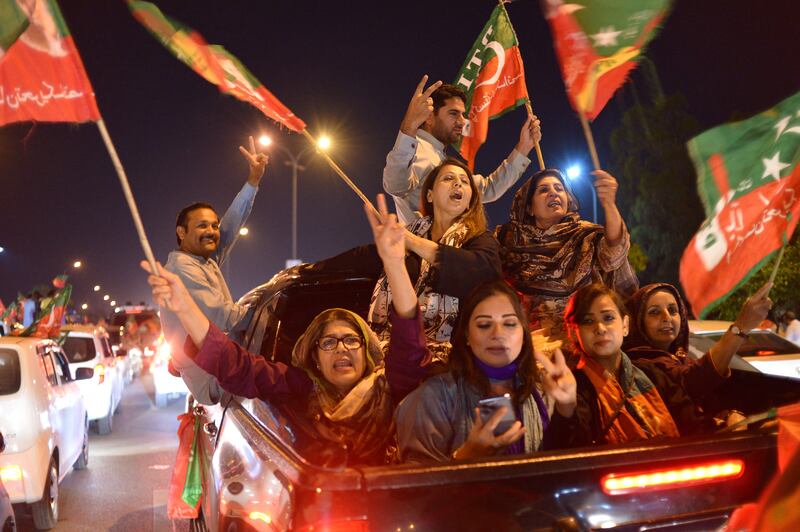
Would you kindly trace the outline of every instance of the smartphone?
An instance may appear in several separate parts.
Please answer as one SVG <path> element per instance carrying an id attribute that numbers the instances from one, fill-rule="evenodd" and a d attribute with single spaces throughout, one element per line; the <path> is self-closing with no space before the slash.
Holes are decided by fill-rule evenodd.
<path id="1" fill-rule="evenodd" d="M 500 422 L 494 430 L 494 435 L 498 436 L 506 432 L 513 424 L 516 420 L 515 412 L 511 400 L 510 394 L 503 394 L 505 395 L 483 399 L 478 402 L 479 409 L 482 421 L 486 423 L 497 410 L 506 406 L 506 411 Z"/>

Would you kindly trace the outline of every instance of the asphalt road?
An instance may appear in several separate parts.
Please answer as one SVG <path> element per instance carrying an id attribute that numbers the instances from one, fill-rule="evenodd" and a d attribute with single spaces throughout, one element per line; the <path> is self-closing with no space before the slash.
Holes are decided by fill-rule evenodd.
<path id="1" fill-rule="evenodd" d="M 60 514 L 56 532 L 134 531 L 138 532 L 185 531 L 189 529 L 186 521 L 169 522 L 166 513 L 167 493 L 178 441 L 176 434 L 178 426 L 177 416 L 183 411 L 184 398 L 172 399 L 166 408 L 156 409 L 153 403 L 153 388 L 151 375 L 144 373 L 126 387 L 121 405 L 115 416 L 112 433 L 102 437 L 92 430 L 90 434 L 89 466 L 86 470 L 70 472 L 60 485 Z M 22 508 L 15 508 L 19 531 L 34 530 L 31 516 Z"/>

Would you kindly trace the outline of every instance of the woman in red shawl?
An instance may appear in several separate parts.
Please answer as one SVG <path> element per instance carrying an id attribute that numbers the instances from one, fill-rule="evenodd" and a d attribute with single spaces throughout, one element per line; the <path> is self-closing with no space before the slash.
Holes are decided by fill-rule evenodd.
<path id="1" fill-rule="evenodd" d="M 593 172 L 596 177 L 594 184 L 599 202 L 605 212 L 605 225 L 601 226 L 580 219 L 577 202 L 560 170 L 546 169 L 535 174 L 519 189 L 514 198 L 508 222 L 498 228 L 497 235 L 501 245 L 500 253 L 504 276 L 520 294 L 531 323 L 531 330 L 544 329 L 543 334 L 553 340 L 567 341 L 563 315 L 568 299 L 577 289 L 599 281 L 626 297 L 638 289 L 638 282 L 627 260 L 630 243 L 630 237 L 615 202 L 617 183 L 614 177 L 602 170 Z"/>
<path id="2" fill-rule="evenodd" d="M 771 302 L 767 295 L 771 284 L 766 284 L 745 302 L 735 322 L 716 344 L 700 360 L 688 357 L 689 333 L 687 308 L 677 289 L 672 285 L 665 283 L 656 283 L 642 287 L 628 301 L 627 306 L 631 315 L 630 334 L 626 339 L 623 348 L 635 365 L 643 371 L 653 382 L 666 403 L 682 434 L 691 434 L 714 428 L 717 423 L 732 424 L 742 419 L 741 414 L 735 411 L 711 412 L 704 411 L 703 406 L 714 391 L 730 374 L 729 364 L 749 330 L 758 327 L 770 308 Z"/>

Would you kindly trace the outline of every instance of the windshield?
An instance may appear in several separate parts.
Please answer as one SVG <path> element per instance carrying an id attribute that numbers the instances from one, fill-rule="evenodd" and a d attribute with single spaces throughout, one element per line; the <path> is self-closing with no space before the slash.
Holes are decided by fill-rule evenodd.
<path id="1" fill-rule="evenodd" d="M 93 338 L 68 336 L 63 345 L 63 349 L 70 363 L 77 363 L 89 361 L 95 358 L 96 354 Z"/>
<path id="2" fill-rule="evenodd" d="M 796 354 L 800 353 L 800 347 L 797 346 L 774 333 L 764 331 L 760 332 L 756 331 L 749 334 L 737 352 L 741 356 L 760 356 L 790 354 Z M 723 336 L 724 332 L 708 334 L 692 334 L 690 337 L 690 343 L 702 353 L 706 352 Z"/>
<path id="3" fill-rule="evenodd" d="M 9 395 L 15 393 L 19 390 L 21 376 L 18 356 L 15 350 L 0 348 L 0 395 Z"/>

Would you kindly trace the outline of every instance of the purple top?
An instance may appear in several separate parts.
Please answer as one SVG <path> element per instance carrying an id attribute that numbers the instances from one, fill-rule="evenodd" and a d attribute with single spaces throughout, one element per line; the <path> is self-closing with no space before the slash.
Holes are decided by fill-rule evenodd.
<path id="1" fill-rule="evenodd" d="M 230 393 L 250 398 L 277 401 L 306 401 L 313 390 L 313 383 L 304 370 L 279 362 L 272 362 L 250 352 L 231 340 L 215 324 L 211 323 L 202 346 L 198 349 L 188 336 L 185 342 L 184 351 L 201 368 L 218 379 L 221 386 Z M 415 336 L 408 331 L 421 331 L 421 312 L 413 319 L 404 319 L 397 316 L 392 309 L 389 313 L 393 328 L 406 333 L 397 335 L 397 342 L 393 337 L 385 360 L 386 376 L 395 404 L 416 387 L 427 374 L 431 358 L 422 341 L 422 349 L 414 342 L 406 342 Z"/>

